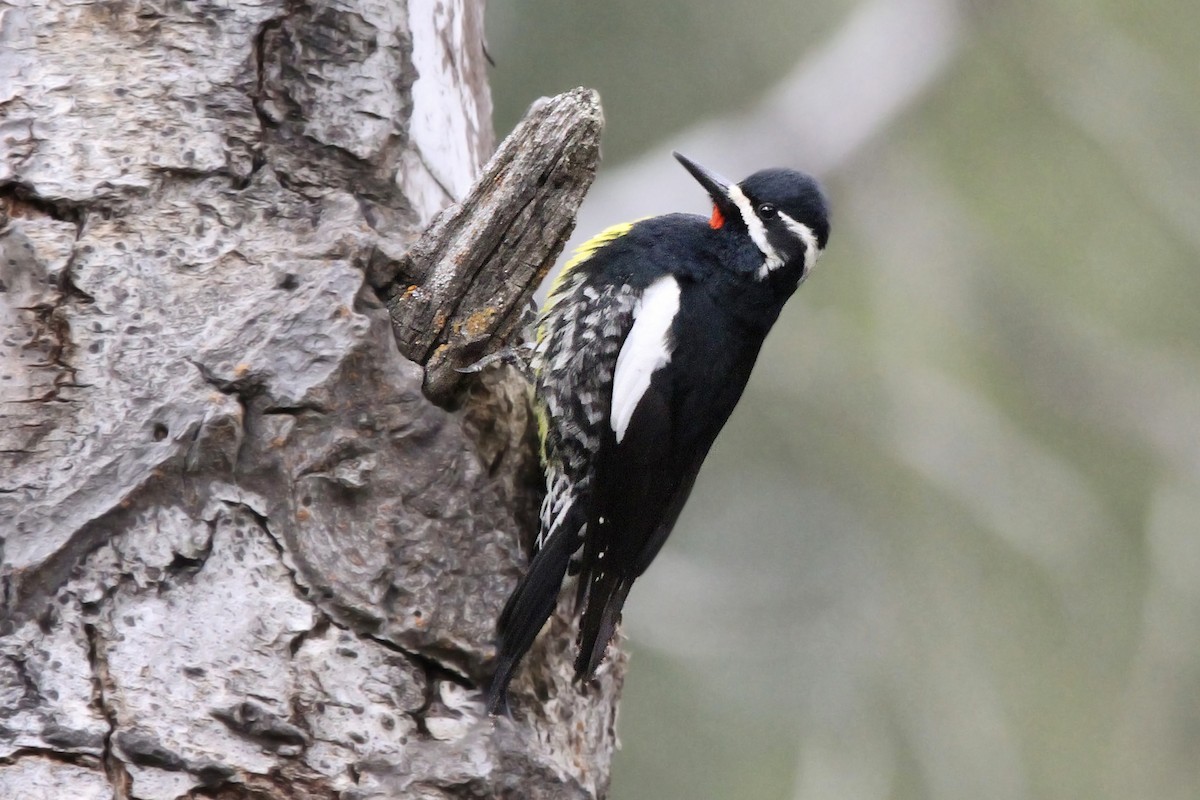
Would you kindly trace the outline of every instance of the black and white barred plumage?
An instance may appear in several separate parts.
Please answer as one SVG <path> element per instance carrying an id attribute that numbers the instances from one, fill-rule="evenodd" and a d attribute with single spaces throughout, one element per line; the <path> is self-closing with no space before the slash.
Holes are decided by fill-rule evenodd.
<path id="1" fill-rule="evenodd" d="M 535 379 L 535 412 L 538 417 L 543 462 L 546 468 L 548 492 L 542 507 L 541 524 L 537 545 L 540 549 L 556 529 L 555 521 L 567 511 L 573 500 L 587 490 L 592 455 L 600 448 L 602 429 L 612 397 L 614 373 L 621 346 L 630 328 L 638 293 L 628 285 L 596 286 L 585 271 L 574 271 L 572 266 L 555 285 L 540 318 L 532 366 Z"/>

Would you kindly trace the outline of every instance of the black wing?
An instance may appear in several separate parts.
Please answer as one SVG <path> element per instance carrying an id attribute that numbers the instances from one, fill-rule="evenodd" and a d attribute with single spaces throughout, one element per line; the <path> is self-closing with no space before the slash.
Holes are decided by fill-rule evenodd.
<path id="1" fill-rule="evenodd" d="M 667 274 L 645 289 L 634 312 L 635 320 L 621 347 L 613 379 L 612 401 L 595 458 L 585 542 L 582 555 L 578 601 L 584 603 L 575 678 L 588 679 L 602 659 L 633 581 L 644 569 L 667 536 L 689 492 L 693 476 L 680 445 L 684 439 L 678 435 L 681 386 L 671 365 L 678 347 L 676 330 L 683 290 L 679 278 Z"/>
<path id="2" fill-rule="evenodd" d="M 672 414 L 672 387 L 665 373 L 656 375 L 635 409 L 621 443 L 610 429 L 598 456 L 594 484 L 594 496 L 581 563 L 579 596 L 586 604 L 581 623 L 576 679 L 589 679 L 599 664 L 615 630 L 624 601 L 635 578 L 640 575 L 666 539 L 690 491 L 695 476 L 682 473 L 673 444 L 675 421 Z"/>
<path id="3" fill-rule="evenodd" d="M 554 610 L 571 558 L 579 546 L 592 504 L 590 490 L 596 453 L 602 449 L 602 431 L 608 424 L 606 412 L 617 355 L 632 326 L 632 313 L 638 294 L 630 285 L 597 281 L 594 270 L 583 268 L 572 271 L 569 264 L 549 297 L 539 325 L 539 350 L 535 360 L 537 405 L 547 472 L 547 487 L 536 551 L 527 571 L 508 600 L 497 622 L 498 652 L 487 704 L 493 714 L 507 707 L 507 688 L 519 663 Z M 604 245 L 629 227 L 617 225 L 580 250 L 604 258 Z"/>
<path id="4" fill-rule="evenodd" d="M 681 293 L 669 334 L 669 360 L 657 364 L 625 425 L 619 415 L 621 403 L 614 398 L 614 423 L 607 426 L 597 455 L 582 559 L 578 599 L 584 603 L 576 671 L 577 681 L 589 678 L 601 661 L 633 581 L 649 566 L 675 525 L 711 445 L 741 396 L 761 344 L 761 336 L 739 335 L 719 318 L 720 310 L 683 278 L 679 278 Z M 623 348 L 633 341 L 643 320 L 640 315 Z M 620 391 L 621 366 L 617 369 L 615 393 Z"/>

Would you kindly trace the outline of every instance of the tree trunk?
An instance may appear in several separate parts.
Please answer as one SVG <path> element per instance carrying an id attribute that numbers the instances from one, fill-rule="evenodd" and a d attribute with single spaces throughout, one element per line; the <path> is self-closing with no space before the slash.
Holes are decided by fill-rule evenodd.
<path id="1" fill-rule="evenodd" d="M 518 574 L 540 492 L 520 375 L 501 369 L 467 383 L 455 369 L 511 338 L 531 290 L 560 249 L 594 170 L 600 121 L 595 95 L 580 90 L 539 106 L 479 176 L 492 147 L 480 4 L 467 0 L 228 0 L 87 2 L 16 0 L 0 8 L 0 732 L 0 798 L 596 797 L 606 793 L 621 658 L 585 693 L 570 685 L 570 624 L 556 616 L 516 686 L 516 720 L 490 720 L 480 700 L 496 615 Z"/>

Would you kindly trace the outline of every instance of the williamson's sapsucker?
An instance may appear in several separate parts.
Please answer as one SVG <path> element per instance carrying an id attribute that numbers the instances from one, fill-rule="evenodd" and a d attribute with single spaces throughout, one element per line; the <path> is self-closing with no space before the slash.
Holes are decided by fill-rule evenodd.
<path id="1" fill-rule="evenodd" d="M 588 680 L 601 662 L 632 583 L 650 564 L 674 526 L 712 443 L 739 400 L 765 338 L 785 303 L 813 268 L 827 243 L 829 228 L 827 202 L 815 179 L 790 169 L 765 169 L 734 185 L 677 153 L 677 158 L 712 198 L 712 218 L 673 213 L 611 227 L 581 246 L 553 284 L 538 320 L 533 360 L 534 394 L 547 487 L 535 555 L 498 619 L 499 651 L 488 701 L 492 713 L 507 709 L 507 690 L 517 666 L 553 610 L 572 559 L 577 557 L 579 580 L 576 608 L 583 607 L 575 679 Z"/>

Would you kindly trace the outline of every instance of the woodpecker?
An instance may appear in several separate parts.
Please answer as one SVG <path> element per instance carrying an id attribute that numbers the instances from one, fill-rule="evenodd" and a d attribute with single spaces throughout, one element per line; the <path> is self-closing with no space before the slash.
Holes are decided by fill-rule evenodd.
<path id="1" fill-rule="evenodd" d="M 735 185 L 676 152 L 675 157 L 708 193 L 713 205 L 712 215 L 670 214 L 612 226 L 581 246 L 553 283 L 538 319 L 531 366 L 547 494 L 541 508 L 539 536 L 528 570 L 506 603 L 497 623 L 498 653 L 488 699 L 490 713 L 508 713 L 508 687 L 518 665 L 554 609 L 569 567 L 578 568 L 576 610 L 582 608 L 575 681 L 590 680 L 603 658 L 633 581 L 645 571 L 673 529 L 710 447 L 739 400 L 765 338 L 789 298 L 810 273 L 828 242 L 828 206 L 820 185 L 809 175 L 787 169 L 764 169 Z"/>

